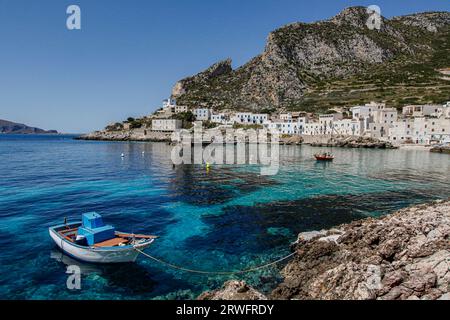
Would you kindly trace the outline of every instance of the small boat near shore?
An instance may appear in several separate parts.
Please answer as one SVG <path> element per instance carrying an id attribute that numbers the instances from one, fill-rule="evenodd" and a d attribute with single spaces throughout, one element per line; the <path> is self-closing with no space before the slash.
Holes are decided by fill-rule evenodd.
<path id="1" fill-rule="evenodd" d="M 334 157 L 332 154 L 328 153 L 324 152 L 326 153 L 315 154 L 314 157 L 315 157 L 317 161 L 331 161 L 335 158 Z"/>
<path id="2" fill-rule="evenodd" d="M 157 237 L 150 235 L 135 234 L 116 231 L 114 227 L 104 224 L 101 215 L 94 212 L 82 214 L 82 221 L 68 222 L 48 228 L 50 236 L 59 248 L 68 255 L 81 261 L 92 263 L 119 263 L 134 262 L 141 251 L 145 249 L 151 245 Z"/>

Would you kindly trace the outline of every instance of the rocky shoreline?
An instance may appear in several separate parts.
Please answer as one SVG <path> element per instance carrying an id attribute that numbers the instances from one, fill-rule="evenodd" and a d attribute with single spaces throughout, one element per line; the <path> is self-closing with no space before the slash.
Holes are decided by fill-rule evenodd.
<path id="1" fill-rule="evenodd" d="M 382 141 L 376 139 L 365 137 L 348 136 L 320 137 L 312 142 L 305 141 L 304 136 L 294 136 L 280 137 L 280 145 L 298 145 L 305 144 L 316 147 L 336 147 L 359 148 L 369 148 L 392 149 L 396 148 L 390 142 Z M 165 142 L 170 143 L 172 142 L 171 133 L 155 132 L 139 129 L 133 129 L 135 130 L 109 131 L 97 131 L 74 138 L 80 140 L 107 141 L 138 141 L 151 142 Z"/>
<path id="2" fill-rule="evenodd" d="M 389 149 L 393 149 L 397 148 L 390 143 L 391 142 L 383 141 L 374 138 L 357 136 L 332 136 L 324 141 L 307 143 L 310 145 L 316 147 L 335 147 L 358 148 L 368 148 Z"/>
<path id="3" fill-rule="evenodd" d="M 450 300 L 450 199 L 406 208 L 380 218 L 369 218 L 347 224 L 328 230 L 301 233 L 292 247 L 298 254 L 280 271 L 285 280 L 269 294 L 264 295 L 241 281 L 228 281 L 223 288 L 215 291 L 204 293 L 198 297 L 203 300 L 242 299 L 256 300 L 267 299 L 315 299 L 322 300 L 340 299 L 371 300 L 375 299 L 384 300 L 404 299 L 415 300 Z"/>
<path id="4" fill-rule="evenodd" d="M 78 140 L 82 140 L 105 141 L 133 141 L 140 142 L 138 141 L 147 142 L 171 142 L 171 133 L 167 133 L 147 131 L 140 129 L 136 130 L 122 131 L 97 131 L 87 134 L 79 136 L 74 139 Z"/>
<path id="5" fill-rule="evenodd" d="M 431 148 L 430 151 L 430 152 L 441 153 L 450 154 L 450 145 L 446 145 L 448 146 L 436 146 Z"/>

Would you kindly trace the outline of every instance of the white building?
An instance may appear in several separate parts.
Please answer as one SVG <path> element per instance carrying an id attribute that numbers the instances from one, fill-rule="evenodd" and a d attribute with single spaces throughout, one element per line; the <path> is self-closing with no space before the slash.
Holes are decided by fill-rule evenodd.
<path id="1" fill-rule="evenodd" d="M 363 106 L 356 106 L 351 108 L 350 110 L 352 113 L 352 117 L 356 119 L 362 118 L 360 119 L 362 119 L 373 116 L 376 111 L 383 109 L 386 107 L 384 103 L 380 103 L 373 102 L 366 104 Z"/>
<path id="2" fill-rule="evenodd" d="M 441 105 L 409 105 L 404 107 L 403 106 L 402 112 L 403 116 L 408 117 L 413 117 L 432 116 L 433 114 L 437 114 L 442 107 Z"/>
<path id="3" fill-rule="evenodd" d="M 178 130 L 182 128 L 182 122 L 181 120 L 171 119 L 153 119 L 152 122 L 152 131 L 165 132 L 173 132 Z"/>
<path id="4" fill-rule="evenodd" d="M 170 99 L 165 99 L 162 104 L 163 108 L 171 107 L 175 107 L 176 105 L 176 99 L 168 98 Z"/>
<path id="5" fill-rule="evenodd" d="M 389 130 L 389 140 L 397 144 L 402 143 L 408 141 L 413 141 L 414 123 L 414 119 L 409 118 L 405 118 L 399 120 L 393 124 L 393 125 Z"/>
<path id="6" fill-rule="evenodd" d="M 283 122 L 288 122 L 292 121 L 293 118 L 291 113 L 283 113 L 279 115 L 279 119 Z"/>
<path id="7" fill-rule="evenodd" d="M 211 117 L 211 122 L 216 123 L 222 124 L 226 124 L 227 122 L 227 117 L 225 113 L 221 113 L 217 114 L 212 114 Z"/>
<path id="8" fill-rule="evenodd" d="M 442 143 L 450 142 L 450 118 L 443 117 L 437 118 L 431 118 L 421 116 L 423 117 L 405 118 L 396 122 L 389 132 L 389 140 L 396 144 L 407 143 L 423 144 Z"/>
<path id="9" fill-rule="evenodd" d="M 360 119 L 341 119 L 343 120 L 338 120 L 333 122 L 333 132 L 334 134 L 345 135 L 362 135 L 364 131 L 364 121 Z"/>
<path id="10" fill-rule="evenodd" d="M 432 116 L 439 117 L 443 117 L 450 118 L 450 102 L 448 102 L 442 106 L 438 109 L 437 113 L 432 115 Z"/>
<path id="11" fill-rule="evenodd" d="M 369 136 L 373 138 L 382 139 L 388 139 L 389 135 L 389 130 L 393 127 L 395 122 L 397 122 L 398 118 L 398 111 L 394 108 L 384 108 L 373 111 L 371 117 L 364 119 L 364 133 Z"/>
<path id="12" fill-rule="evenodd" d="M 211 109 L 205 108 L 196 108 L 193 113 L 198 121 L 206 121 L 211 119 L 211 113 L 212 115 Z"/>
<path id="13" fill-rule="evenodd" d="M 343 114 L 341 113 L 333 113 L 331 114 L 323 114 L 319 115 L 319 122 L 322 126 L 325 131 L 329 131 L 330 134 L 334 126 L 334 122 L 343 119 Z"/>
<path id="14" fill-rule="evenodd" d="M 254 114 L 250 112 L 239 112 L 235 114 L 233 118 L 233 122 L 240 124 L 261 124 L 261 125 L 268 120 L 268 115 L 266 114 Z"/>
<path id="15" fill-rule="evenodd" d="M 163 100 L 162 105 L 162 109 L 161 109 L 156 112 L 160 118 L 170 118 L 175 112 L 176 114 L 176 107 L 177 109 L 176 100 L 174 99 L 169 99 L 171 98 Z"/>
<path id="16" fill-rule="evenodd" d="M 305 124 L 303 134 L 306 135 L 318 135 L 325 134 L 325 132 L 323 126 L 318 122 L 310 122 Z"/>
<path id="17" fill-rule="evenodd" d="M 280 119 L 281 120 L 272 122 L 273 121 L 266 121 L 263 126 L 270 130 L 276 130 L 280 133 L 283 134 L 296 135 L 303 134 L 305 129 L 305 125 L 307 121 L 307 117 L 298 118 L 297 121 L 287 120 L 289 121 L 282 121 L 281 116 Z"/>
<path id="18" fill-rule="evenodd" d="M 174 112 L 177 113 L 187 112 L 189 108 L 186 106 L 180 106 L 176 105 L 174 108 Z"/>

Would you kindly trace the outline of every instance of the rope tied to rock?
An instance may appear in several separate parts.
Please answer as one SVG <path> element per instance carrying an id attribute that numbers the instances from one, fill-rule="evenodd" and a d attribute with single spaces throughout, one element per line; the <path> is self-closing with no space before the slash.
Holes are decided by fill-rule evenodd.
<path id="1" fill-rule="evenodd" d="M 173 269 L 191 273 L 203 274 L 226 275 L 240 274 L 252 272 L 272 266 L 281 262 L 288 259 L 296 254 L 295 251 L 283 257 L 269 263 L 268 263 L 247 269 L 242 270 L 230 271 L 208 271 L 191 269 L 176 265 L 155 257 L 142 251 L 141 249 L 133 248 L 137 251 L 148 258 L 165 265 Z"/>

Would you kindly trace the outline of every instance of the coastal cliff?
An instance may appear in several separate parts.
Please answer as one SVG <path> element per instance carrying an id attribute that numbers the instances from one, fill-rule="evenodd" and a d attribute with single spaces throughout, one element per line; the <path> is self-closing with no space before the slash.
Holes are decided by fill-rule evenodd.
<path id="1" fill-rule="evenodd" d="M 280 271 L 285 280 L 268 295 L 260 295 L 244 283 L 227 282 L 222 289 L 202 294 L 199 299 L 255 298 L 266 299 L 354 299 L 361 300 L 378 299 L 382 300 L 409 299 L 433 300 L 438 299 L 450 299 L 450 200 L 410 207 L 380 218 L 369 218 L 347 224 L 328 230 L 301 233 L 292 248 L 298 254 Z M 240 289 L 240 295 L 232 294 Z"/>
<path id="2" fill-rule="evenodd" d="M 273 31 L 268 35 L 264 51 L 239 68 L 233 69 L 231 59 L 218 62 L 200 73 L 178 81 L 173 88 L 172 97 L 180 104 L 192 107 L 207 106 L 216 109 L 245 109 L 259 111 L 272 108 L 318 112 L 326 111 L 331 106 L 344 106 L 357 105 L 362 101 L 383 100 L 392 107 L 402 107 L 405 103 L 418 104 L 427 103 L 431 100 L 442 101 L 449 97 L 450 87 L 447 80 L 442 79 L 438 70 L 450 66 L 449 50 L 450 12 L 425 12 L 388 19 L 380 17 L 381 24 L 379 29 L 367 27 L 367 22 L 370 16 L 365 7 L 349 7 L 330 19 L 309 23 L 296 22 L 281 27 Z"/>

